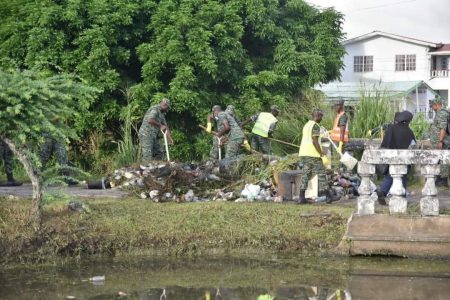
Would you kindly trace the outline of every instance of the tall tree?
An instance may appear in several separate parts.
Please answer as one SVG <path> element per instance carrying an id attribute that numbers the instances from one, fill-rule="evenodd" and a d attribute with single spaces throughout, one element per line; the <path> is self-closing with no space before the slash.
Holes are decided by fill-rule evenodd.
<path id="1" fill-rule="evenodd" d="M 33 197 L 31 211 L 35 225 L 39 225 L 42 190 L 42 179 L 39 173 L 39 162 L 35 153 L 37 147 L 30 147 L 41 142 L 43 133 L 49 133 L 52 137 L 63 140 L 77 137 L 74 129 L 69 125 L 71 120 L 77 115 L 79 110 L 88 107 L 93 100 L 96 90 L 85 85 L 71 75 L 57 75 L 49 77 L 44 77 L 40 74 L 32 71 L 26 71 L 22 72 L 15 70 L 7 72 L 0 70 L 0 138 L 6 142 L 23 165 L 32 183 L 33 189 Z M 67 122 L 51 122 L 55 119 L 69 120 Z"/>

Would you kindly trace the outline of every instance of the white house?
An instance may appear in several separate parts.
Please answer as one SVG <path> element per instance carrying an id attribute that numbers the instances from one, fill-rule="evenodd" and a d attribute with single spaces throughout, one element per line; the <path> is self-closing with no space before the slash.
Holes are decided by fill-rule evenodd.
<path id="1" fill-rule="evenodd" d="M 344 59 L 344 67 L 341 73 L 341 81 L 331 83 L 318 88 L 326 93 L 332 93 L 334 98 L 339 95 L 334 92 L 351 87 L 355 88 L 356 84 L 379 82 L 387 83 L 387 88 L 393 87 L 395 91 L 400 86 L 405 90 L 400 91 L 404 96 L 404 108 L 415 112 L 427 110 L 429 106 L 428 100 L 434 98 L 434 94 L 438 94 L 448 103 L 450 86 L 449 66 L 450 50 L 450 44 L 434 43 L 378 31 L 375 31 L 343 42 L 346 52 Z"/>

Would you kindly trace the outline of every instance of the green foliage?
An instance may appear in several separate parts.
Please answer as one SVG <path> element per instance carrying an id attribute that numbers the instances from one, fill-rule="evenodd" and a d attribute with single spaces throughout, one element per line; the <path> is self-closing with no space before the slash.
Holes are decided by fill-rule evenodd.
<path id="1" fill-rule="evenodd" d="M 374 88 L 361 90 L 360 99 L 356 107 L 354 117 L 350 124 L 351 128 L 351 137 L 356 138 L 363 138 L 368 137 L 368 132 L 373 129 L 381 126 L 386 123 L 392 123 L 394 114 L 397 109 L 396 104 L 391 101 L 396 99 L 393 99 L 388 96 L 385 91 L 381 90 L 377 87 L 372 87 Z"/>
<path id="2" fill-rule="evenodd" d="M 57 75 L 49 77 L 44 77 L 39 73 L 32 71 L 22 71 L 12 70 L 7 72 L 0 70 L 0 137 L 8 138 L 18 144 L 40 141 L 44 132 L 48 133 L 56 139 L 77 138 L 76 133 L 66 120 L 71 120 L 86 108 L 94 97 L 96 90 L 86 86 L 78 81 L 75 77 L 67 75 Z M 78 111 L 73 107 L 76 100 Z"/>
<path id="3" fill-rule="evenodd" d="M 421 139 L 422 137 L 428 129 L 430 125 L 427 121 L 424 114 L 423 113 L 419 113 L 414 116 L 414 117 L 411 123 L 410 122 L 410 127 L 414 133 L 417 140 Z"/>
<path id="4" fill-rule="evenodd" d="M 130 89 L 128 89 L 123 91 L 127 100 L 128 100 L 128 105 L 123 109 L 121 119 L 123 123 L 120 128 L 121 132 L 122 140 L 117 142 L 117 154 L 115 162 L 116 167 L 130 166 L 132 164 L 137 162 L 139 158 L 140 151 L 139 144 L 136 142 L 134 137 L 136 136 L 138 131 L 136 125 L 136 121 L 133 117 L 133 112 L 137 107 L 136 102 L 133 102 L 133 96 Z"/>
<path id="5" fill-rule="evenodd" d="M 199 136 L 195 123 L 203 120 L 213 104 L 234 104 L 240 116 L 245 118 L 274 104 L 285 107 L 303 90 L 321 82 L 326 82 L 339 78 L 344 50 L 340 43 L 343 38 L 342 25 L 343 16 L 331 8 L 321 11 L 301 0 L 279 1 L 255 0 L 200 1 L 194 0 L 141 1 L 137 0 L 96 0 L 88 1 L 10 0 L 0 8 L 2 23 L 0 30 L 0 66 L 39 70 L 47 74 L 72 73 L 83 78 L 85 84 L 98 88 L 102 93 L 95 99 L 84 98 L 74 99 L 82 110 L 73 120 L 72 128 L 86 139 L 95 131 L 107 129 L 115 134 L 110 140 L 120 139 L 125 143 L 119 146 L 126 161 L 131 159 L 130 153 L 134 153 L 129 139 L 116 133 L 124 133 L 119 115 L 128 104 L 127 97 L 121 90 L 131 88 L 135 93 L 131 115 L 133 120 L 140 119 L 151 104 L 159 101 L 163 95 L 172 99 L 172 112 L 168 118 L 169 126 L 179 129 L 178 142 L 173 150 L 176 158 L 186 154 L 196 158 L 203 156 L 205 139 Z M 85 149 L 76 149 L 79 153 Z"/>
<path id="6" fill-rule="evenodd" d="M 320 108 L 324 109 L 325 115 L 324 117 L 333 117 L 334 113 L 327 113 L 323 104 L 323 93 L 310 89 L 303 91 L 298 100 L 289 104 L 282 112 L 278 118 L 277 128 L 274 134 L 274 138 L 288 142 L 296 145 L 300 145 L 303 128 L 307 121 L 311 119 L 313 108 Z M 298 148 L 271 141 L 271 144 L 275 154 L 282 155 L 298 153 Z M 329 125 L 327 119 L 323 119 L 325 120 L 320 124 L 325 127 Z"/>

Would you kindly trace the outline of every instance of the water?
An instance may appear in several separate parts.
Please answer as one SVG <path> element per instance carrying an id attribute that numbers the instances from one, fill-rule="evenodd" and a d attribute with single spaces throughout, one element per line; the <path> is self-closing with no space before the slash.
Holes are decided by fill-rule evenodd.
<path id="1" fill-rule="evenodd" d="M 169 259 L 163 257 L 84 261 L 56 266 L 11 266 L 0 268 L 0 299 L 130 299 L 153 300 L 166 299 L 170 300 L 257 299 L 262 295 L 269 295 L 279 300 L 290 299 L 320 300 L 324 299 L 450 299 L 450 263 L 446 261 L 430 261 L 378 258 L 318 258 L 287 256 L 253 257 L 249 256 L 236 258 L 205 258 L 189 259 L 185 258 Z M 105 280 L 91 280 L 95 276 L 105 276 Z"/>

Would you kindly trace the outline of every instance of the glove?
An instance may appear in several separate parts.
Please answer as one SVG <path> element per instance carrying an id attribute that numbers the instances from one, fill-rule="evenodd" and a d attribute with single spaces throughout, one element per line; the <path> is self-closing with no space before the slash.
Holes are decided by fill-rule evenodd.
<path id="1" fill-rule="evenodd" d="M 330 166 L 330 161 L 327 156 L 325 156 L 325 155 L 321 157 L 322 161 L 324 166 L 326 167 Z"/>
<path id="2" fill-rule="evenodd" d="M 209 122 L 208 121 L 206 131 L 207 133 L 211 133 L 212 131 L 212 124 L 213 123 Z"/>
<path id="3" fill-rule="evenodd" d="M 243 147 L 248 151 L 251 151 L 251 146 L 249 144 L 247 139 L 245 139 L 243 143 Z"/>
<path id="4" fill-rule="evenodd" d="M 338 147 L 338 153 L 342 155 L 343 146 L 343 142 L 341 141 L 340 140 Z"/>

